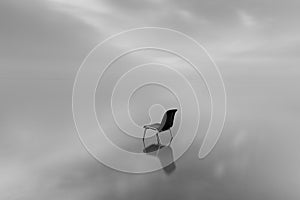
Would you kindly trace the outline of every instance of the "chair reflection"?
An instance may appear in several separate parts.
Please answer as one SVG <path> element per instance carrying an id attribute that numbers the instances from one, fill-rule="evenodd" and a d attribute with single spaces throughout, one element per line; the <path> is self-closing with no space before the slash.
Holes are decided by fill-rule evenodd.
<path id="1" fill-rule="evenodd" d="M 151 155 L 156 157 L 159 159 L 164 171 L 167 175 L 169 175 L 175 171 L 176 167 L 173 156 L 173 151 L 171 147 L 157 144 L 152 144 L 146 147 L 144 145 L 144 150 L 142 151 L 148 155 Z"/>

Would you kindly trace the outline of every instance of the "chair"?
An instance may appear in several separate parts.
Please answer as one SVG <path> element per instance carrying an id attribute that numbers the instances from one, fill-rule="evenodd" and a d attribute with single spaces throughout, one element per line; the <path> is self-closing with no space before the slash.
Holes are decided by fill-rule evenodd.
<path id="1" fill-rule="evenodd" d="M 173 138 L 171 130 L 171 128 L 173 125 L 175 114 L 177 111 L 177 109 L 173 109 L 166 111 L 166 112 L 163 117 L 161 121 L 161 123 L 156 123 L 148 125 L 144 125 L 143 128 L 145 129 L 144 131 L 143 142 L 145 146 L 144 138 L 145 140 L 146 131 L 149 129 L 156 131 L 156 136 L 158 145 L 160 145 L 160 140 L 158 134 L 158 133 L 169 130 L 171 136 L 170 143 L 170 145 Z"/>

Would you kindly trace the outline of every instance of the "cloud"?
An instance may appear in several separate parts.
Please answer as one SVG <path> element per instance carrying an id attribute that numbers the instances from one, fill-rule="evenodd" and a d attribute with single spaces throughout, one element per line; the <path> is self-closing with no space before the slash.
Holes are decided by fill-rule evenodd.
<path id="1" fill-rule="evenodd" d="M 0 138 L 1 162 L 0 196 L 4 199 L 115 199 L 151 199 L 163 197 L 167 199 L 193 199 L 199 198 L 210 199 L 274 199 L 279 198 L 298 199 L 299 171 L 299 162 L 296 158 L 299 151 L 297 128 L 299 112 L 299 98 L 295 92 L 295 87 L 298 83 L 299 47 L 299 1 L 243 1 L 231 0 L 227 1 L 169 0 L 144 1 L 134 0 L 126 1 L 108 0 L 104 1 L 84 0 L 50 0 L 40 1 L 28 0 L 26 1 L 1 1 L 0 12 L 0 84 L 1 91 Z M 199 148 L 199 141 L 195 142 L 191 149 L 175 163 L 177 167 L 173 176 L 165 177 L 162 171 L 143 175 L 124 174 L 112 170 L 94 161 L 85 151 L 77 137 L 72 117 L 71 105 L 72 85 L 76 71 L 86 54 L 98 43 L 109 36 L 122 30 L 142 26 L 159 26 L 177 29 L 192 36 L 205 45 L 222 69 L 228 93 L 228 120 L 220 141 L 210 156 L 203 160 L 198 160 L 196 155 Z M 283 183 L 279 191 L 277 183 Z"/>
<path id="2" fill-rule="evenodd" d="M 295 33 L 295 29 L 291 30 L 291 26 L 299 15 L 295 8 L 298 3 L 294 1 L 287 1 L 283 5 L 278 1 L 273 1 L 271 4 L 266 1 L 237 1 L 233 0 L 227 1 L 217 1 L 211 2 L 190 0 L 192 1 L 140 1 L 132 0 L 124 2 L 122 1 L 95 1 L 91 0 L 87 1 L 75 0 L 77 1 L 57 0 L 52 0 L 48 2 L 52 8 L 62 12 L 67 13 L 92 27 L 98 32 L 107 37 L 111 35 L 127 29 L 148 26 L 157 26 L 170 28 L 178 30 L 190 35 L 206 46 L 214 57 L 222 59 L 232 59 L 240 55 L 244 57 L 248 55 L 252 60 L 261 50 L 265 51 L 256 58 L 260 58 L 270 50 L 277 49 L 283 44 L 286 45 L 286 39 L 293 33 Z M 299 34 L 295 34 L 293 37 L 299 38 Z M 278 36 L 285 40 L 277 40 Z M 283 26 L 287 29 L 277 28 Z M 275 43 L 279 45 L 269 45 Z"/>
<path id="3" fill-rule="evenodd" d="M 1 54 L 1 78 L 24 78 L 28 77 L 35 78 L 64 78 L 73 76 L 76 69 L 80 64 L 87 51 L 97 38 L 94 32 L 90 27 L 78 21 L 63 13 L 54 12 L 48 9 L 46 5 L 42 1 L 36 2 L 31 0 L 26 2 L 21 2 L 17 4 L 12 1 L 6 2 L 1 2 L 0 13 L 1 36 L 0 38 L 1 46 L 0 50 Z"/>
<path id="4" fill-rule="evenodd" d="M 239 12 L 238 10 L 238 16 L 239 16 L 241 21 L 243 25 L 250 28 L 255 26 L 256 24 L 257 26 L 257 21 L 255 20 L 253 16 L 250 15 L 245 12 L 240 10 Z"/>

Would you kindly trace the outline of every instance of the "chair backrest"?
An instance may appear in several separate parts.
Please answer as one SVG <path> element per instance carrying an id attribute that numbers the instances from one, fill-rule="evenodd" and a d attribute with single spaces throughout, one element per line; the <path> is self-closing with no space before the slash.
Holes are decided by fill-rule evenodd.
<path id="1" fill-rule="evenodd" d="M 166 112 L 163 117 L 161 123 L 161 124 L 158 130 L 160 131 L 158 132 L 160 132 L 170 129 L 173 125 L 174 120 L 175 116 L 175 114 L 177 111 L 177 109 L 173 109 L 166 111 Z"/>

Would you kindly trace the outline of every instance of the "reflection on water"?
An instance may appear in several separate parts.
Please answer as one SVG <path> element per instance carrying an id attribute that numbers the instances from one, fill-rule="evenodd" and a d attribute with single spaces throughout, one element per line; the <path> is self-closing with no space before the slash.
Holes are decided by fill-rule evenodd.
<path id="1" fill-rule="evenodd" d="M 173 156 L 173 151 L 171 147 L 157 144 L 152 144 L 144 148 L 143 152 L 149 155 L 157 157 L 159 159 L 164 171 L 167 175 L 169 175 L 175 171 L 176 167 Z"/>

